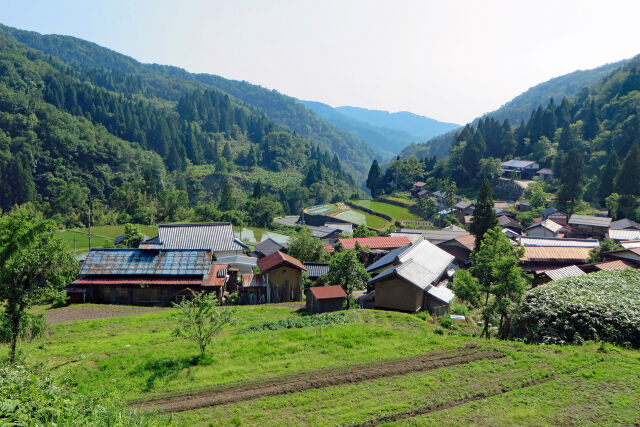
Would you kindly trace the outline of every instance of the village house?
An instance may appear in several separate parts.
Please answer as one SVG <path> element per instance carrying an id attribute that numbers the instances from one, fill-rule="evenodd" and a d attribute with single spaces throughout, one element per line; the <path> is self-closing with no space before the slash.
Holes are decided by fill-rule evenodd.
<path id="1" fill-rule="evenodd" d="M 532 179 L 533 177 L 540 168 L 539 164 L 533 161 L 529 160 L 519 160 L 513 159 L 500 164 L 502 168 L 502 173 L 504 177 L 510 178 L 515 175 L 516 179 L 521 179 L 525 180 Z"/>
<path id="2" fill-rule="evenodd" d="M 340 285 L 333 285 L 331 286 L 320 286 L 310 287 L 306 293 L 306 308 L 307 312 L 315 314 L 342 310 L 346 301 L 347 295 Z"/>
<path id="3" fill-rule="evenodd" d="M 589 257 L 589 253 L 592 248 L 588 247 L 552 246 L 524 246 L 524 254 L 520 260 L 520 265 L 525 271 L 536 275 L 545 271 L 552 270 L 573 265 L 581 265 L 586 263 Z"/>
<path id="4" fill-rule="evenodd" d="M 520 200 L 522 201 L 517 201 L 515 204 L 516 209 L 521 212 L 526 212 L 531 211 L 531 206 L 529 201 L 525 200 Z"/>
<path id="5" fill-rule="evenodd" d="M 523 229 L 522 225 L 516 220 L 506 215 L 501 215 L 497 217 L 498 224 L 504 229 L 507 229 L 511 230 L 515 233 L 520 234 L 522 233 Z"/>
<path id="6" fill-rule="evenodd" d="M 287 252 L 287 248 L 282 244 L 276 241 L 271 238 L 267 238 L 255 246 L 253 251 L 250 255 L 257 258 L 262 258 L 272 254 L 273 253 L 279 251 L 283 252 Z"/>
<path id="7" fill-rule="evenodd" d="M 454 228 L 452 227 L 438 230 L 414 229 L 403 228 L 398 232 L 393 232 L 389 235 L 396 237 L 407 237 L 412 243 L 417 241 L 422 238 L 431 242 L 432 243 L 437 245 L 441 243 L 455 238 L 461 236 L 469 235 L 468 231 L 458 227 Z"/>
<path id="8" fill-rule="evenodd" d="M 615 221 L 611 222 L 610 227 L 610 229 L 617 230 L 640 230 L 640 223 L 625 218 Z"/>
<path id="9" fill-rule="evenodd" d="M 454 257 L 454 263 L 460 267 L 466 267 L 469 263 L 471 254 L 475 246 L 475 236 L 471 234 L 468 234 L 456 237 L 452 239 L 440 243 L 436 245 Z"/>
<path id="10" fill-rule="evenodd" d="M 603 254 L 605 261 L 622 260 L 627 261 L 631 261 L 635 266 L 640 265 L 640 247 L 635 247 L 633 248 L 628 248 L 607 252 Z"/>
<path id="11" fill-rule="evenodd" d="M 88 254 L 79 272 L 78 278 L 65 289 L 73 302 L 84 302 L 104 304 L 147 305 L 168 305 L 193 292 L 216 292 L 220 297 L 224 283 L 220 286 L 211 280 L 210 271 L 212 267 L 212 251 L 203 249 L 92 249 Z"/>
<path id="12" fill-rule="evenodd" d="M 636 240 L 640 241 L 640 230 L 632 229 L 608 229 L 608 237 L 613 240 L 618 241 L 632 241 Z"/>
<path id="13" fill-rule="evenodd" d="M 353 224 L 349 223 L 327 222 L 323 226 L 332 229 L 338 229 L 343 234 L 353 234 Z"/>
<path id="14" fill-rule="evenodd" d="M 266 257 L 259 259 L 257 263 L 258 267 L 264 276 L 266 291 L 266 302 L 271 303 L 298 301 L 302 301 L 302 272 L 307 270 L 298 259 L 278 251 Z"/>
<path id="15" fill-rule="evenodd" d="M 549 181 L 553 178 L 553 174 L 554 175 L 552 170 L 548 168 L 542 168 L 537 171 L 536 174 L 540 181 Z"/>
<path id="16" fill-rule="evenodd" d="M 535 237 L 558 237 L 565 234 L 569 231 L 560 224 L 556 223 L 550 219 L 547 219 L 540 222 L 533 224 L 525 229 L 528 236 Z"/>
<path id="17" fill-rule="evenodd" d="M 566 226 L 568 223 L 568 215 L 564 213 L 553 207 L 549 207 L 541 212 L 541 219 L 544 220 L 549 219 L 561 225 Z"/>
<path id="18" fill-rule="evenodd" d="M 440 315 L 446 314 L 450 303 L 454 296 L 452 291 L 446 287 L 448 280 L 453 276 L 455 269 L 453 263 L 454 257 L 426 240 L 421 240 L 409 246 L 392 252 L 368 267 L 368 271 L 376 275 L 368 282 L 368 289 L 374 288 L 375 294 L 375 307 L 379 308 L 409 312 L 415 312 L 421 309 L 426 310 L 433 314 Z"/>
<path id="19" fill-rule="evenodd" d="M 568 224 L 572 228 L 571 233 L 571 237 L 592 237 L 603 238 L 607 235 L 612 219 L 607 217 L 600 217 L 585 215 L 579 215 L 575 214 L 570 217 Z"/>
<path id="20" fill-rule="evenodd" d="M 308 277 L 311 281 L 315 281 L 321 276 L 329 272 L 329 263 L 316 263 L 308 262 L 303 264 L 306 269 Z"/>
<path id="21" fill-rule="evenodd" d="M 216 259 L 227 256 L 236 255 L 241 255 L 248 247 L 234 236 L 233 225 L 229 222 L 220 222 L 216 223 L 190 224 L 163 224 L 158 227 L 158 237 L 145 242 L 148 246 L 163 249 L 203 249 L 211 251 Z"/>
<path id="22" fill-rule="evenodd" d="M 343 232 L 341 228 L 324 226 L 308 226 L 311 231 L 313 236 L 318 238 L 322 240 L 326 244 L 332 244 L 340 238 L 340 234 Z"/>
<path id="23" fill-rule="evenodd" d="M 425 187 L 427 183 L 420 181 L 416 182 L 415 182 L 413 186 L 410 190 L 412 197 L 418 197 L 418 193 L 423 192 L 421 191 L 426 191 Z"/>

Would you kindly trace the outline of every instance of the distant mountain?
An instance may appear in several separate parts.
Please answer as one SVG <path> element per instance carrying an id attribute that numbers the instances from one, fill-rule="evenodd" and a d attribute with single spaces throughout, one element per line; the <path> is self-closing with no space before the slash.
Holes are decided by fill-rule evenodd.
<path id="1" fill-rule="evenodd" d="M 51 55 L 82 72 L 96 75 L 98 70 L 104 73 L 111 73 L 113 76 L 93 80 L 91 84 L 97 84 L 111 90 L 123 89 L 123 85 L 116 87 L 112 84 L 120 79 L 127 80 L 127 91 L 133 90 L 146 97 L 176 102 L 189 91 L 217 88 L 231 95 L 246 106 L 263 114 L 274 123 L 298 134 L 332 154 L 337 154 L 344 169 L 355 177 L 358 182 L 363 181 L 375 154 L 366 143 L 344 130 L 328 123 L 320 118 L 293 98 L 265 88 L 242 81 L 237 81 L 210 74 L 194 74 L 177 67 L 157 64 L 143 64 L 132 58 L 90 42 L 69 36 L 55 35 L 44 35 L 34 32 L 21 30 L 0 25 L 0 32 L 10 36 L 30 47 Z"/>
<path id="2" fill-rule="evenodd" d="M 402 131 L 411 134 L 416 140 L 422 140 L 431 138 L 447 132 L 460 126 L 459 124 L 442 122 L 431 118 L 414 114 L 410 112 L 404 111 L 393 113 L 381 110 L 372 110 L 363 108 L 347 106 L 343 106 L 335 108 L 343 114 L 371 125 Z"/>
<path id="3" fill-rule="evenodd" d="M 607 64 L 591 70 L 580 70 L 561 76 L 552 79 L 532 87 L 494 111 L 483 115 L 475 119 L 471 124 L 476 125 L 480 119 L 491 118 L 501 121 L 507 119 L 514 126 L 523 120 L 529 120 L 533 112 L 538 106 L 547 104 L 552 97 L 558 103 L 565 97 L 570 98 L 578 94 L 582 89 L 591 85 L 618 69 L 629 60 L 625 59 L 614 63 Z M 458 130 L 454 130 L 445 134 L 439 135 L 423 143 L 413 144 L 407 147 L 400 153 L 400 157 L 407 157 L 411 155 L 415 155 L 421 158 L 434 155 L 440 158 L 447 156 L 449 147 L 453 141 Z"/>

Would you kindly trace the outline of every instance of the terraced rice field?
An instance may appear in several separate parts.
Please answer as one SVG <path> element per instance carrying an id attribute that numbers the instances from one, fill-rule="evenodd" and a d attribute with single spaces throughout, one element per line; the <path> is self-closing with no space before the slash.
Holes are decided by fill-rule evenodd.
<path id="1" fill-rule="evenodd" d="M 400 221 L 416 221 L 422 219 L 417 215 L 412 213 L 407 208 L 387 203 L 369 200 L 358 200 L 353 202 L 357 205 L 370 209 L 373 211 L 388 215 Z"/>

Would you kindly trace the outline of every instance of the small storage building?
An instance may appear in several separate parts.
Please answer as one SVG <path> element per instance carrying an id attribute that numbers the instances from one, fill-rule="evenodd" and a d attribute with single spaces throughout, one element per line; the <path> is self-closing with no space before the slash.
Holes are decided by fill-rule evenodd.
<path id="1" fill-rule="evenodd" d="M 322 286 L 310 287 L 307 292 L 306 307 L 307 311 L 312 314 L 338 311 L 343 309 L 347 295 L 340 285 L 334 285 L 332 286 Z"/>
<path id="2" fill-rule="evenodd" d="M 298 301 L 302 301 L 302 271 L 306 271 L 306 268 L 298 259 L 278 251 L 268 256 L 258 260 L 258 266 L 264 275 L 265 284 L 267 288 L 267 302 L 271 302 L 276 303 L 281 302 Z"/>

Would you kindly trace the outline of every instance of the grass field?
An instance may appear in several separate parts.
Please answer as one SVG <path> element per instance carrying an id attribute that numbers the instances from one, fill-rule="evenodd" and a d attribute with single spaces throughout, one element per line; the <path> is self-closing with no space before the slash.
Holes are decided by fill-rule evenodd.
<path id="1" fill-rule="evenodd" d="M 78 254 L 86 253 L 89 249 L 88 228 L 79 228 L 77 229 L 61 230 L 56 232 L 56 236 L 62 240 L 73 250 L 75 241 L 75 249 Z M 114 239 L 124 233 L 124 225 L 109 225 L 107 226 L 100 226 L 92 227 L 92 239 L 91 244 L 92 248 L 100 248 L 112 245 Z M 149 237 L 154 237 L 158 235 L 156 226 L 137 225 L 138 229 L 145 235 Z"/>
<path id="2" fill-rule="evenodd" d="M 381 217 L 367 213 L 358 209 L 352 209 L 347 211 L 339 213 L 334 217 L 347 221 L 361 225 L 362 224 L 377 229 L 383 229 L 389 225 L 389 221 Z"/>
<path id="3" fill-rule="evenodd" d="M 413 221 L 422 220 L 419 216 L 412 213 L 407 208 L 387 203 L 369 200 L 357 200 L 352 202 L 359 206 L 361 206 L 373 210 L 373 211 L 388 215 L 400 221 Z"/>
<path id="4" fill-rule="evenodd" d="M 296 307 L 281 304 L 235 307 L 237 322 L 216 339 L 204 360 L 198 360 L 196 345 L 171 337 L 174 310 L 167 310 L 130 316 L 68 322 L 51 325 L 47 337 L 21 345 L 28 363 L 42 363 L 53 369 L 56 381 L 78 392 L 94 394 L 114 394 L 128 401 L 146 400 L 160 395 L 192 393 L 244 381 L 258 382 L 283 378 L 307 377 L 307 372 L 332 368 L 357 371 L 372 362 L 443 352 L 464 354 L 472 343 L 480 350 L 500 353 L 500 357 L 405 374 L 263 397 L 170 414 L 170 422 L 179 425 L 284 425 L 295 424 L 342 425 L 391 423 L 421 425 L 479 424 L 483 425 L 600 424 L 634 424 L 640 417 L 640 375 L 640 351 L 590 344 L 579 346 L 531 346 L 513 342 L 487 341 L 465 336 L 455 331 L 438 334 L 434 325 L 411 315 L 383 311 L 361 310 L 348 311 L 350 323 L 329 326 L 240 333 L 241 328 L 266 321 L 301 316 Z"/>

